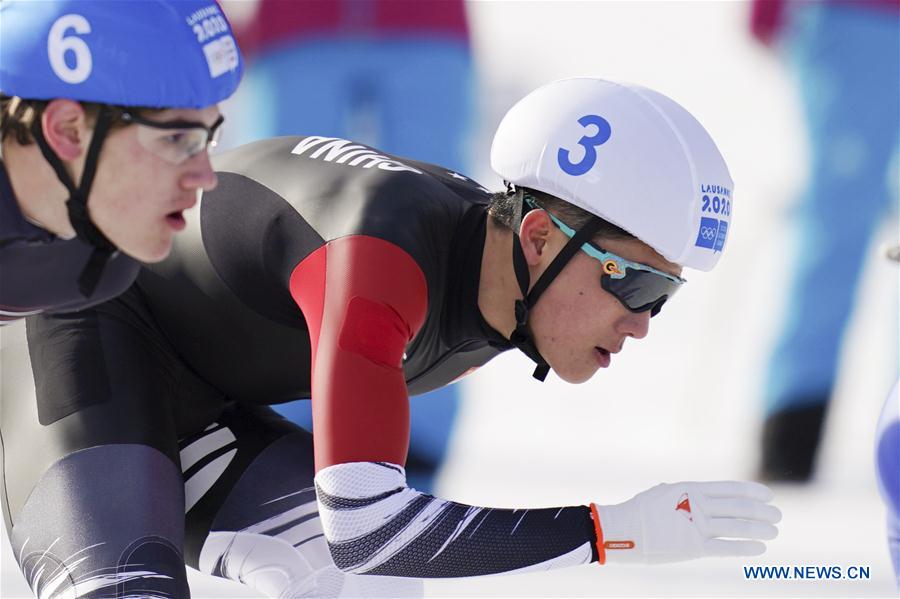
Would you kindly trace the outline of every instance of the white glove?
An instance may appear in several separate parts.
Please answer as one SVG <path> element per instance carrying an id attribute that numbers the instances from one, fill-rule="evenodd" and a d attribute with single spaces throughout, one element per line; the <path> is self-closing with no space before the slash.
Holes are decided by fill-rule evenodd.
<path id="1" fill-rule="evenodd" d="M 658 485 L 621 504 L 609 506 L 590 505 L 597 525 L 599 562 L 658 563 L 680 561 L 709 556 L 751 556 L 763 554 L 766 548 L 762 540 L 773 540 L 779 532 L 773 524 L 781 520 L 781 512 L 769 503 L 774 495 L 768 487 L 754 482 L 722 481 L 718 482 L 687 482 Z"/>

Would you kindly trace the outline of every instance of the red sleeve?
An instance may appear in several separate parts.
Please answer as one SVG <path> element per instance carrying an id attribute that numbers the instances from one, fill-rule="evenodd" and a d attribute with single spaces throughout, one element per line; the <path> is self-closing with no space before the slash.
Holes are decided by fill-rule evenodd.
<path id="1" fill-rule="evenodd" d="M 405 347 L 423 325 L 427 308 L 427 285 L 421 269 L 407 253 L 395 245 L 374 237 L 356 235 L 333 240 L 306 257 L 293 271 L 290 281 L 291 294 L 303 312 L 309 329 L 312 356 L 311 375 L 316 471 L 335 464 L 365 461 L 383 461 L 405 465 L 409 434 L 408 393 L 402 369 L 402 358 Z"/>

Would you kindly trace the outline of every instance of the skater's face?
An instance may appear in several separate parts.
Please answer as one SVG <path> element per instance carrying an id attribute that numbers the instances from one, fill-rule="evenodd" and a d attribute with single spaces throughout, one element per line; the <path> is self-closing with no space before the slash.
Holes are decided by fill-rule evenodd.
<path id="1" fill-rule="evenodd" d="M 627 338 L 642 339 L 648 334 L 651 311 L 632 312 L 601 286 L 602 264 L 583 252 L 577 252 L 541 296 L 531 313 L 529 322 L 537 348 L 560 378 L 571 383 L 580 383 L 589 379 L 598 369 L 608 367 L 612 360 L 612 355 L 621 351 Z M 526 249 L 526 258 L 537 263 L 532 266 L 531 280 L 535 281 L 567 242 L 569 238 L 554 226 L 544 211 L 536 210 L 526 216 L 536 222 L 526 224 L 534 227 Z M 607 239 L 598 240 L 604 249 L 631 261 L 647 265 L 676 277 L 680 276 L 681 267 L 666 260 L 649 246 L 636 239 Z M 543 240 L 543 247 L 538 250 L 535 239 Z"/>
<path id="2" fill-rule="evenodd" d="M 213 189 L 217 180 L 210 163 L 207 150 L 212 132 L 220 120 L 218 107 L 211 106 L 204 109 L 182 109 L 158 110 L 146 115 L 114 114 L 114 121 L 103 142 L 87 203 L 90 219 L 114 245 L 127 254 L 143 262 L 156 262 L 165 258 L 171 249 L 173 234 L 185 227 L 183 212 L 195 205 L 201 191 Z M 44 112 L 42 126 L 51 147 L 63 161 L 71 177 L 77 184 L 81 180 L 95 127 L 79 103 L 59 98 L 50 103 Z"/>
<path id="3" fill-rule="evenodd" d="M 171 249 L 173 235 L 185 227 L 183 212 L 196 204 L 201 191 L 213 189 L 217 182 L 205 145 L 192 155 L 178 148 L 190 130 L 162 129 L 137 124 L 112 130 L 104 142 L 88 205 L 91 219 L 113 244 L 133 257 L 146 262 L 155 262 L 164 259 Z M 218 108 L 214 106 L 201 110 L 167 110 L 148 117 L 156 122 L 190 122 L 212 127 L 219 118 Z"/>

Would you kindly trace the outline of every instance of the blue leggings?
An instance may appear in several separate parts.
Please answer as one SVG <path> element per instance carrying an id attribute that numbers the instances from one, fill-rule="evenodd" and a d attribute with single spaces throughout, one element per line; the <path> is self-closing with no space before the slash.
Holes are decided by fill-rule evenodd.
<path id="1" fill-rule="evenodd" d="M 789 298 L 786 321 L 771 359 L 765 395 L 767 414 L 827 401 L 834 383 L 841 341 L 852 309 L 855 294 L 869 244 L 889 208 L 892 185 L 896 185 L 898 162 L 891 162 L 900 131 L 900 55 L 900 21 L 895 13 L 840 4 L 821 3 L 797 4 L 792 13 L 785 41 L 794 68 L 810 138 L 811 162 L 810 181 L 796 211 L 797 255 L 788 288 Z M 888 348 L 888 339 L 874 339 Z"/>
<path id="2" fill-rule="evenodd" d="M 238 123 L 231 126 L 229 145 L 238 145 L 259 139 L 283 135 L 319 135 L 345 138 L 373 145 L 389 153 L 458 170 L 465 169 L 464 144 L 469 131 L 472 109 L 472 80 L 471 58 L 467 45 L 460 41 L 410 37 L 386 39 L 358 39 L 324 38 L 299 41 L 264 54 L 252 62 L 236 97 Z"/>

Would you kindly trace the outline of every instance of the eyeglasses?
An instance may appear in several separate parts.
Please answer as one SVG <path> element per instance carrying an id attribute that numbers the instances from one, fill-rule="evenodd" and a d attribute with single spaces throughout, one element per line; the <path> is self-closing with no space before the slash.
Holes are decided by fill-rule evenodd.
<path id="1" fill-rule="evenodd" d="M 213 125 L 209 127 L 201 123 L 181 120 L 161 122 L 146 119 L 125 110 L 120 117 L 125 122 L 139 125 L 138 132 L 138 141 L 143 147 L 159 157 L 174 165 L 180 165 L 199 153 L 217 145 L 224 117 L 220 115 Z"/>
<path id="2" fill-rule="evenodd" d="M 586 242 L 580 249 L 602 264 L 601 287 L 618 299 L 629 311 L 638 313 L 650 310 L 652 316 L 658 314 L 662 306 L 687 280 L 664 272 L 647 265 L 631 261 L 606 250 L 591 242 Z M 567 237 L 571 238 L 577 233 L 550 212 L 546 211 L 551 220 Z M 527 196 L 525 200 L 531 208 L 544 209 Z"/>

